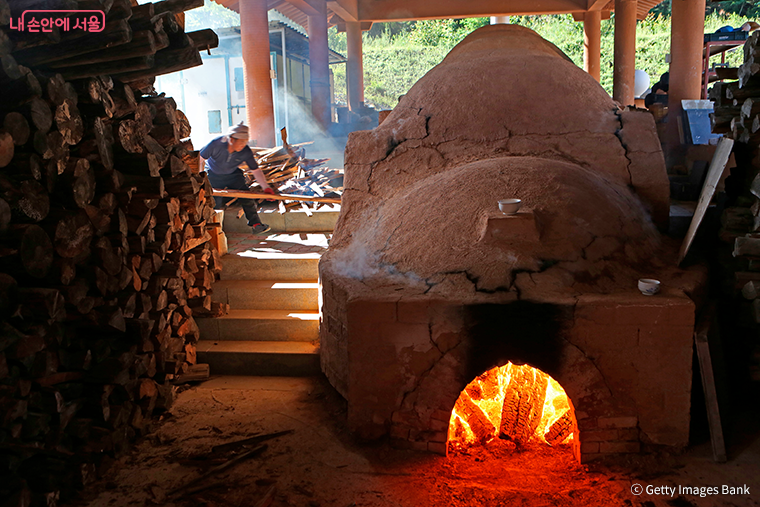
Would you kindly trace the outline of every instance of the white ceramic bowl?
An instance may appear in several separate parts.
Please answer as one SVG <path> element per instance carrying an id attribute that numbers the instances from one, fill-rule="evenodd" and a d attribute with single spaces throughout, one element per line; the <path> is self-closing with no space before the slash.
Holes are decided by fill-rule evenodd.
<path id="1" fill-rule="evenodd" d="M 498 201 L 499 209 L 505 214 L 513 214 L 517 213 L 522 204 L 521 199 L 511 198 L 509 199 L 503 199 Z"/>
<path id="2" fill-rule="evenodd" d="M 638 279 L 638 288 L 643 295 L 651 296 L 659 292 L 661 284 L 659 280 L 651 279 Z"/>

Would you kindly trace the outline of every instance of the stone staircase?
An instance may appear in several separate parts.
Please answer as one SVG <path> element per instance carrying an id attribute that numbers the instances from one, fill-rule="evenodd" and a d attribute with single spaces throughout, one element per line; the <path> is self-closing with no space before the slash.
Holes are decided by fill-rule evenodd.
<path id="1" fill-rule="evenodd" d="M 280 251 L 275 247 L 289 244 L 281 241 L 293 241 L 292 250 L 303 249 L 295 243 L 322 228 L 321 233 L 331 232 L 338 212 L 315 212 L 312 218 L 294 211 L 278 217 L 267 214 L 261 218 L 272 226 L 273 235 L 266 237 L 241 236 L 249 251 L 224 255 L 221 279 L 214 284 L 214 300 L 230 304 L 230 313 L 224 317 L 196 319 L 202 335 L 197 347 L 198 362 L 210 364 L 211 375 L 299 376 L 315 375 L 320 371 L 318 345 L 318 270 L 319 254 L 297 254 Z M 224 232 L 250 232 L 244 221 L 225 216 Z M 256 245 L 256 240 L 267 241 Z"/>

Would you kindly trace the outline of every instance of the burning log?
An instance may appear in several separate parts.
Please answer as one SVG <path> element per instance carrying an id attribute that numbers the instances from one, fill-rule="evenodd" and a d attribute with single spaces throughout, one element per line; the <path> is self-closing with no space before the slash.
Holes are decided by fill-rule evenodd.
<path id="1" fill-rule="evenodd" d="M 564 412 L 560 418 L 551 425 L 545 435 L 545 440 L 549 445 L 554 446 L 563 443 L 573 432 L 573 419 L 570 409 L 569 411 Z"/>
<path id="2" fill-rule="evenodd" d="M 575 429 L 574 417 L 568 400 L 561 388 L 547 375 L 526 365 L 517 367 L 509 362 L 506 366 L 490 370 L 471 382 L 461 394 L 455 405 L 449 435 L 449 442 L 455 448 L 463 445 L 477 443 L 483 444 L 496 436 L 513 441 L 519 447 L 533 441 L 545 442 L 552 446 L 566 442 Z"/>
<path id="3" fill-rule="evenodd" d="M 532 438 L 538 425 L 541 420 L 548 382 L 548 378 L 544 375 L 530 370 L 518 369 L 517 374 L 512 377 L 506 391 L 501 420 L 500 431 L 500 438 L 511 440 L 519 445 L 524 445 Z"/>

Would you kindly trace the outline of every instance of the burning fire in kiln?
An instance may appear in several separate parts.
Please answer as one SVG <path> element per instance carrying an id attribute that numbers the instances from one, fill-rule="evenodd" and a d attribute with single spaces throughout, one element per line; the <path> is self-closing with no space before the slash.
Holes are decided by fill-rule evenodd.
<path id="1" fill-rule="evenodd" d="M 494 368 L 477 377 L 461 393 L 452 412 L 448 434 L 449 450 L 457 450 L 478 444 L 482 445 L 497 437 L 513 441 L 519 448 L 532 441 L 553 446 L 572 443 L 576 429 L 573 407 L 563 388 L 548 375 L 528 365 L 518 366 L 508 362 L 505 366 Z"/>

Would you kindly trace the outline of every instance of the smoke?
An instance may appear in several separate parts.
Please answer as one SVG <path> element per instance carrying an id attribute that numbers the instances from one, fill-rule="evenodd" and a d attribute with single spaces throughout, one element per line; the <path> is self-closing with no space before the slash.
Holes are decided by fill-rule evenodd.
<path id="1" fill-rule="evenodd" d="M 293 94 L 288 91 L 284 93 L 287 97 L 288 127 L 288 143 L 295 144 L 313 141 L 313 144 L 306 146 L 306 154 L 309 159 L 330 158 L 326 165 L 331 168 L 343 168 L 344 162 L 344 154 L 347 138 L 335 138 L 318 123 L 313 116 L 309 105 L 304 103 L 302 98 Z M 285 102 L 281 89 L 279 89 L 278 109 L 284 112 Z"/>
<path id="2" fill-rule="evenodd" d="M 380 252 L 371 250 L 372 241 L 366 241 L 367 233 L 363 233 L 361 237 L 355 237 L 347 247 L 337 250 L 333 250 L 332 261 L 332 271 L 337 275 L 362 281 L 372 278 L 380 277 L 391 284 L 418 285 L 426 287 L 425 280 L 413 272 L 402 272 L 393 264 L 382 262 Z"/>
<path id="3" fill-rule="evenodd" d="M 332 266 L 335 273 L 341 276 L 361 280 L 375 276 L 381 273 L 379 266 L 379 254 L 376 252 L 371 252 L 365 243 L 358 241 L 352 241 L 346 248 L 336 251 L 333 260 Z"/>

